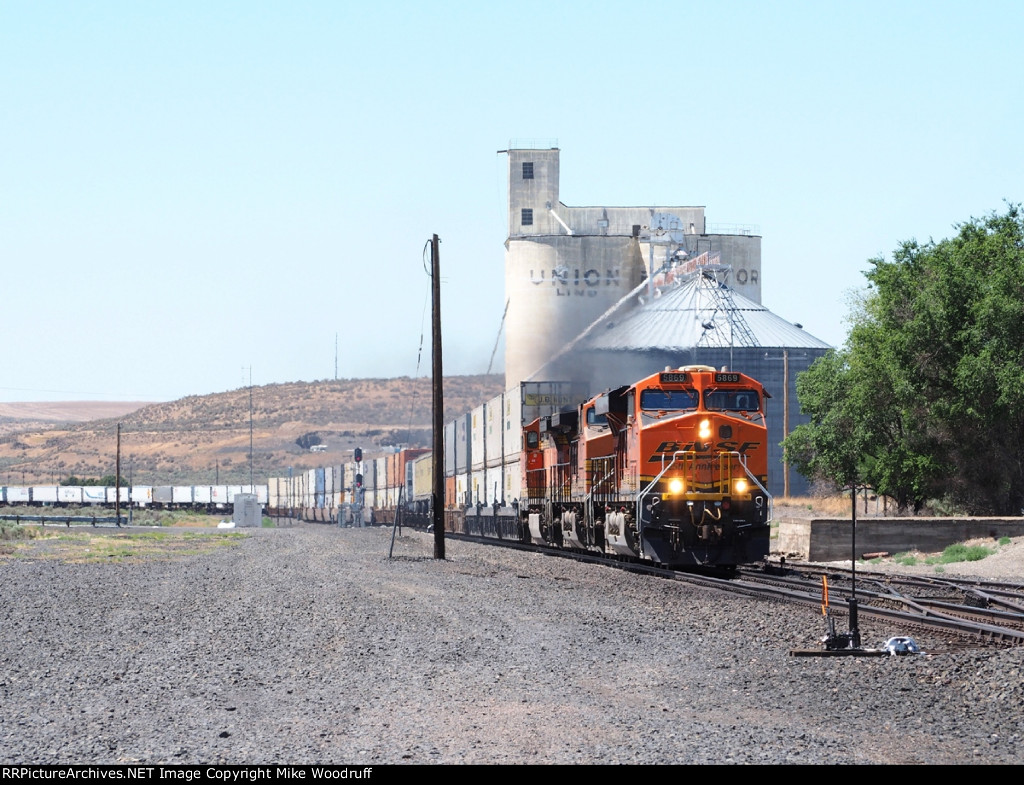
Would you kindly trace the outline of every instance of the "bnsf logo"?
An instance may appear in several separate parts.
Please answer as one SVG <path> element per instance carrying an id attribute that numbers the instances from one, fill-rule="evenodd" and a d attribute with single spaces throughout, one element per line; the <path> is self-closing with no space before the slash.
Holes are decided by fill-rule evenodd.
<path id="1" fill-rule="evenodd" d="M 702 453 L 711 451 L 713 447 L 717 450 L 733 452 L 744 454 L 749 450 L 757 449 L 761 442 L 746 442 L 739 444 L 733 441 L 723 441 L 713 445 L 709 443 L 682 443 L 671 441 L 667 441 L 660 444 L 648 460 L 653 460 L 662 455 L 671 455 L 677 452 L 693 452 Z"/>

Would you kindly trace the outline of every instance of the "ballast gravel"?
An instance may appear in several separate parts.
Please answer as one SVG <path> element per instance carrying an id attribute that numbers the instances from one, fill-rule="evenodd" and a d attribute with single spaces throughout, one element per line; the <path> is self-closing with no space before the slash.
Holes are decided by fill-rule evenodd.
<path id="1" fill-rule="evenodd" d="M 3 599 L 0 621 L 0 761 L 6 764 L 397 764 L 735 764 L 898 763 L 969 764 L 1024 763 L 1024 650 L 965 650 L 926 656 L 859 658 L 793 657 L 790 650 L 819 648 L 824 626 L 820 611 L 749 599 L 550 556 L 448 540 L 445 561 L 433 560 L 433 535 L 406 531 L 391 544 L 391 531 L 304 524 L 253 531 L 236 547 L 137 563 L 76 564 L 50 560 L 0 558 Z M 869 647 L 903 631 L 862 618 L 863 643 Z"/>

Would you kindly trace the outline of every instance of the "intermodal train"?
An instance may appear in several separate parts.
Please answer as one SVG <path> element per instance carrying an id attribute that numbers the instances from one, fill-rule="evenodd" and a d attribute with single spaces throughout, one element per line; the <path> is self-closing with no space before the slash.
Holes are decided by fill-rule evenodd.
<path id="1" fill-rule="evenodd" d="M 260 504 L 265 506 L 268 501 L 268 485 L 160 486 L 141 485 L 121 486 L 119 496 L 115 487 L 103 486 L 68 486 L 39 485 L 35 486 L 0 486 L 0 505 L 58 507 L 81 506 L 116 507 L 118 500 L 121 506 L 133 506 L 138 508 L 175 509 L 190 509 L 212 513 L 232 510 L 235 495 L 245 493 L 255 493 Z"/>
<path id="2" fill-rule="evenodd" d="M 511 424 L 532 393 L 510 392 L 445 426 L 445 528 L 533 544 L 594 552 L 672 566 L 727 566 L 758 561 L 768 554 L 772 501 L 767 486 L 768 448 L 764 386 L 745 374 L 700 365 L 657 372 L 631 384 L 587 398 L 576 406 L 560 406 L 514 429 Z M 271 511 L 298 510 L 307 520 L 392 522 L 397 509 L 426 516 L 433 487 L 433 457 L 428 450 L 400 450 L 372 459 L 269 480 Z M 549 391 L 535 397 L 564 404 L 562 393 Z"/>

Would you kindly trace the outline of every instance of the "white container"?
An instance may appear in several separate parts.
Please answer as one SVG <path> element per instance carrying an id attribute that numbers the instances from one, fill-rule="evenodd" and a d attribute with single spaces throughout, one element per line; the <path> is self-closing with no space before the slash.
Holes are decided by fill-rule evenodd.
<path id="1" fill-rule="evenodd" d="M 31 488 L 32 503 L 56 503 L 58 500 L 58 491 L 57 486 L 35 486 Z"/>
<path id="2" fill-rule="evenodd" d="M 81 503 L 86 504 L 102 504 L 106 503 L 108 494 L 107 495 L 108 488 L 104 486 L 84 486 L 80 489 L 81 495 Z M 110 488 L 111 495 L 115 489 Z"/>
<path id="3" fill-rule="evenodd" d="M 470 418 L 470 467 L 473 471 L 485 468 L 485 457 L 486 405 L 481 405 L 472 410 Z"/>
<path id="4" fill-rule="evenodd" d="M 493 467 L 500 466 L 504 457 L 504 395 L 500 394 L 485 404 L 485 428 L 484 439 L 485 463 L 486 467 Z"/>
<path id="5" fill-rule="evenodd" d="M 143 486 L 135 485 L 130 490 L 130 494 L 131 502 L 139 506 L 147 506 L 153 503 L 153 490 L 152 486 Z"/>
<path id="6" fill-rule="evenodd" d="M 58 486 L 57 490 L 58 502 L 68 504 L 81 504 L 83 499 L 83 488 L 80 486 Z"/>
<path id="7" fill-rule="evenodd" d="M 27 487 L 7 487 L 5 496 L 8 504 L 17 504 L 30 502 L 31 498 L 31 489 Z"/>

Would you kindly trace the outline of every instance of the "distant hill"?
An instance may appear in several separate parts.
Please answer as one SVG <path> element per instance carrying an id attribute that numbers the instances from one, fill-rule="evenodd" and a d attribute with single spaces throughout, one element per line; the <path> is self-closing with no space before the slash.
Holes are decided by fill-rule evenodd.
<path id="1" fill-rule="evenodd" d="M 0 435 L 35 428 L 44 428 L 54 423 L 75 423 L 121 416 L 148 405 L 148 402 L 62 401 L 64 402 L 16 402 L 12 403 L 0 402 Z"/>
<path id="2" fill-rule="evenodd" d="M 223 393 L 187 397 L 173 402 L 141 405 L 85 403 L 50 404 L 54 410 L 33 409 L 47 404 L 3 404 L 20 410 L 28 420 L 11 419 L 12 410 L 0 410 L 0 483 L 7 485 L 55 483 L 68 476 L 99 477 L 115 472 L 118 421 L 121 425 L 121 473 L 137 484 L 223 484 L 248 483 L 250 442 L 250 388 L 243 388 Z M 260 483 L 270 476 L 285 476 L 289 466 L 295 471 L 350 461 L 352 448 L 361 447 L 368 459 L 387 445 L 431 446 L 431 382 L 428 377 L 391 379 L 353 379 L 276 384 L 251 388 L 253 476 Z M 497 396 L 505 387 L 501 374 L 448 377 L 444 382 L 445 422 Z M 87 407 L 93 407 L 103 418 L 81 422 Z M 64 422 L 54 422 L 63 411 Z M 103 411 L 104 405 L 121 408 Z"/>

